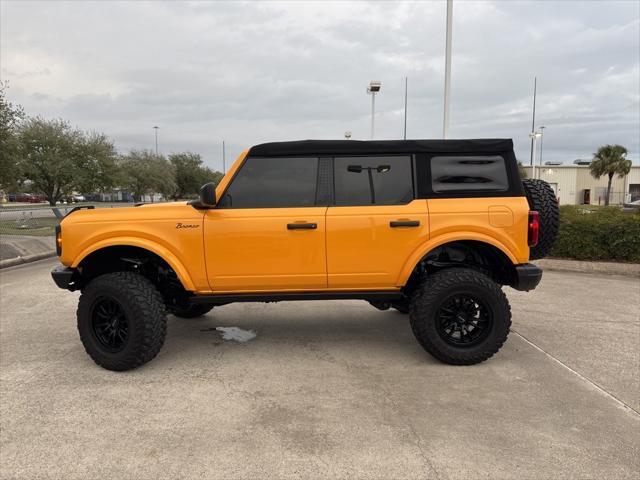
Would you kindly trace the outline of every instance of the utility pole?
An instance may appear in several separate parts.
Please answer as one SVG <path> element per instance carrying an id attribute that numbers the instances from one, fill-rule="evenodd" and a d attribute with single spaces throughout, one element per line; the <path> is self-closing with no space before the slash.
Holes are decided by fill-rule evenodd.
<path id="1" fill-rule="evenodd" d="M 536 104 L 537 82 L 537 77 L 534 77 L 534 82 L 533 103 L 533 107 L 532 124 L 531 135 L 535 134 L 535 116 Z M 534 163 L 534 147 L 535 137 L 530 137 L 532 138 L 531 143 L 531 154 L 530 163 L 533 167 Z"/>
<path id="2" fill-rule="evenodd" d="M 223 173 L 226 173 L 226 154 L 225 141 L 223 140 L 222 144 L 222 148 L 223 166 Z"/>
<path id="3" fill-rule="evenodd" d="M 155 151 L 156 157 L 158 154 L 158 131 L 159 127 L 158 126 L 154 126 L 153 128 L 155 132 Z"/>
<path id="4" fill-rule="evenodd" d="M 405 77 L 405 86 L 404 107 L 404 140 L 406 140 L 407 136 L 407 109 L 408 81 L 408 77 Z"/>
<path id="5" fill-rule="evenodd" d="M 451 55 L 452 33 L 453 0 L 447 0 L 446 29 L 445 69 L 444 107 L 443 120 L 443 138 L 446 139 L 449 133 L 449 119 L 450 97 L 451 69 Z"/>

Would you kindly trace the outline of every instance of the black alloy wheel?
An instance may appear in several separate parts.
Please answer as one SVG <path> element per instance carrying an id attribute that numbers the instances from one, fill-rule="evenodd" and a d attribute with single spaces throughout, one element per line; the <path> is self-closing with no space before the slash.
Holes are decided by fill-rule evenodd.
<path id="1" fill-rule="evenodd" d="M 109 297 L 98 297 L 93 305 L 92 312 L 92 332 L 96 339 L 106 351 L 114 353 L 121 351 L 126 345 L 129 335 L 129 323 L 124 310 L 120 304 L 114 299 Z"/>
<path id="2" fill-rule="evenodd" d="M 437 310 L 437 331 L 443 340 L 452 345 L 460 347 L 471 347 L 480 343 L 485 339 L 493 324 L 493 316 L 491 312 L 482 301 L 469 294 L 457 294 L 446 299 Z"/>

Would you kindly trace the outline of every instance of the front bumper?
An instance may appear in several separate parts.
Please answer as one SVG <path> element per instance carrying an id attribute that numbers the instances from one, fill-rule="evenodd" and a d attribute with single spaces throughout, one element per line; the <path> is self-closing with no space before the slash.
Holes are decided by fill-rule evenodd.
<path id="1" fill-rule="evenodd" d="M 74 291 L 76 287 L 74 280 L 74 275 L 77 270 L 61 265 L 53 269 L 51 273 L 53 279 L 56 284 L 59 288 Z"/>
<path id="2" fill-rule="evenodd" d="M 530 263 L 515 266 L 515 274 L 514 283 L 510 286 L 517 290 L 524 291 L 534 290 L 541 280 L 543 271 L 537 266 Z"/>

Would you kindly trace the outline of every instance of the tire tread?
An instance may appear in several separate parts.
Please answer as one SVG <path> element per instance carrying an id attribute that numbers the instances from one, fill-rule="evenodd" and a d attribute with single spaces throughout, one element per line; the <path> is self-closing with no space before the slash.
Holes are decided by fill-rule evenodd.
<path id="1" fill-rule="evenodd" d="M 454 365 L 468 365 L 480 363 L 488 359 L 498 352 L 507 339 L 511 324 L 511 311 L 509 303 L 501 288 L 487 276 L 475 270 L 466 268 L 453 268 L 439 271 L 426 277 L 421 286 L 415 290 L 411 300 L 410 309 L 410 324 L 415 337 L 423 348 L 434 357 L 446 363 Z M 473 283 L 491 291 L 498 303 L 500 313 L 505 318 L 495 318 L 493 323 L 497 333 L 489 337 L 480 349 L 469 350 L 452 347 L 443 347 L 435 336 L 435 329 L 431 330 L 435 321 L 435 313 L 431 309 L 438 304 L 438 299 L 448 291 L 465 283 Z"/>
<path id="2" fill-rule="evenodd" d="M 102 275 L 96 278 L 85 287 L 80 298 L 77 311 L 78 328 L 81 339 L 86 351 L 96 364 L 109 370 L 122 371 L 138 367 L 150 361 L 158 354 L 164 343 L 167 331 L 166 311 L 162 297 L 156 288 L 147 278 L 132 272 L 115 272 Z M 82 323 L 86 321 L 85 316 L 90 314 L 92 298 L 105 288 L 117 290 L 121 296 L 120 300 L 135 312 L 136 320 L 142 324 L 142 335 L 137 346 L 118 359 L 114 359 L 107 356 L 91 347 L 90 329 L 84 327 Z"/>

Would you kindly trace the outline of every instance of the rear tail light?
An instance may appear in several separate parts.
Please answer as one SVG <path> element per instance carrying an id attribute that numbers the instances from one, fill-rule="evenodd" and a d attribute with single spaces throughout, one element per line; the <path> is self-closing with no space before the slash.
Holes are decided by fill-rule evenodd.
<path id="1" fill-rule="evenodd" d="M 528 243 L 529 247 L 533 247 L 537 245 L 539 238 L 539 213 L 536 211 L 529 211 L 528 226 Z"/>

